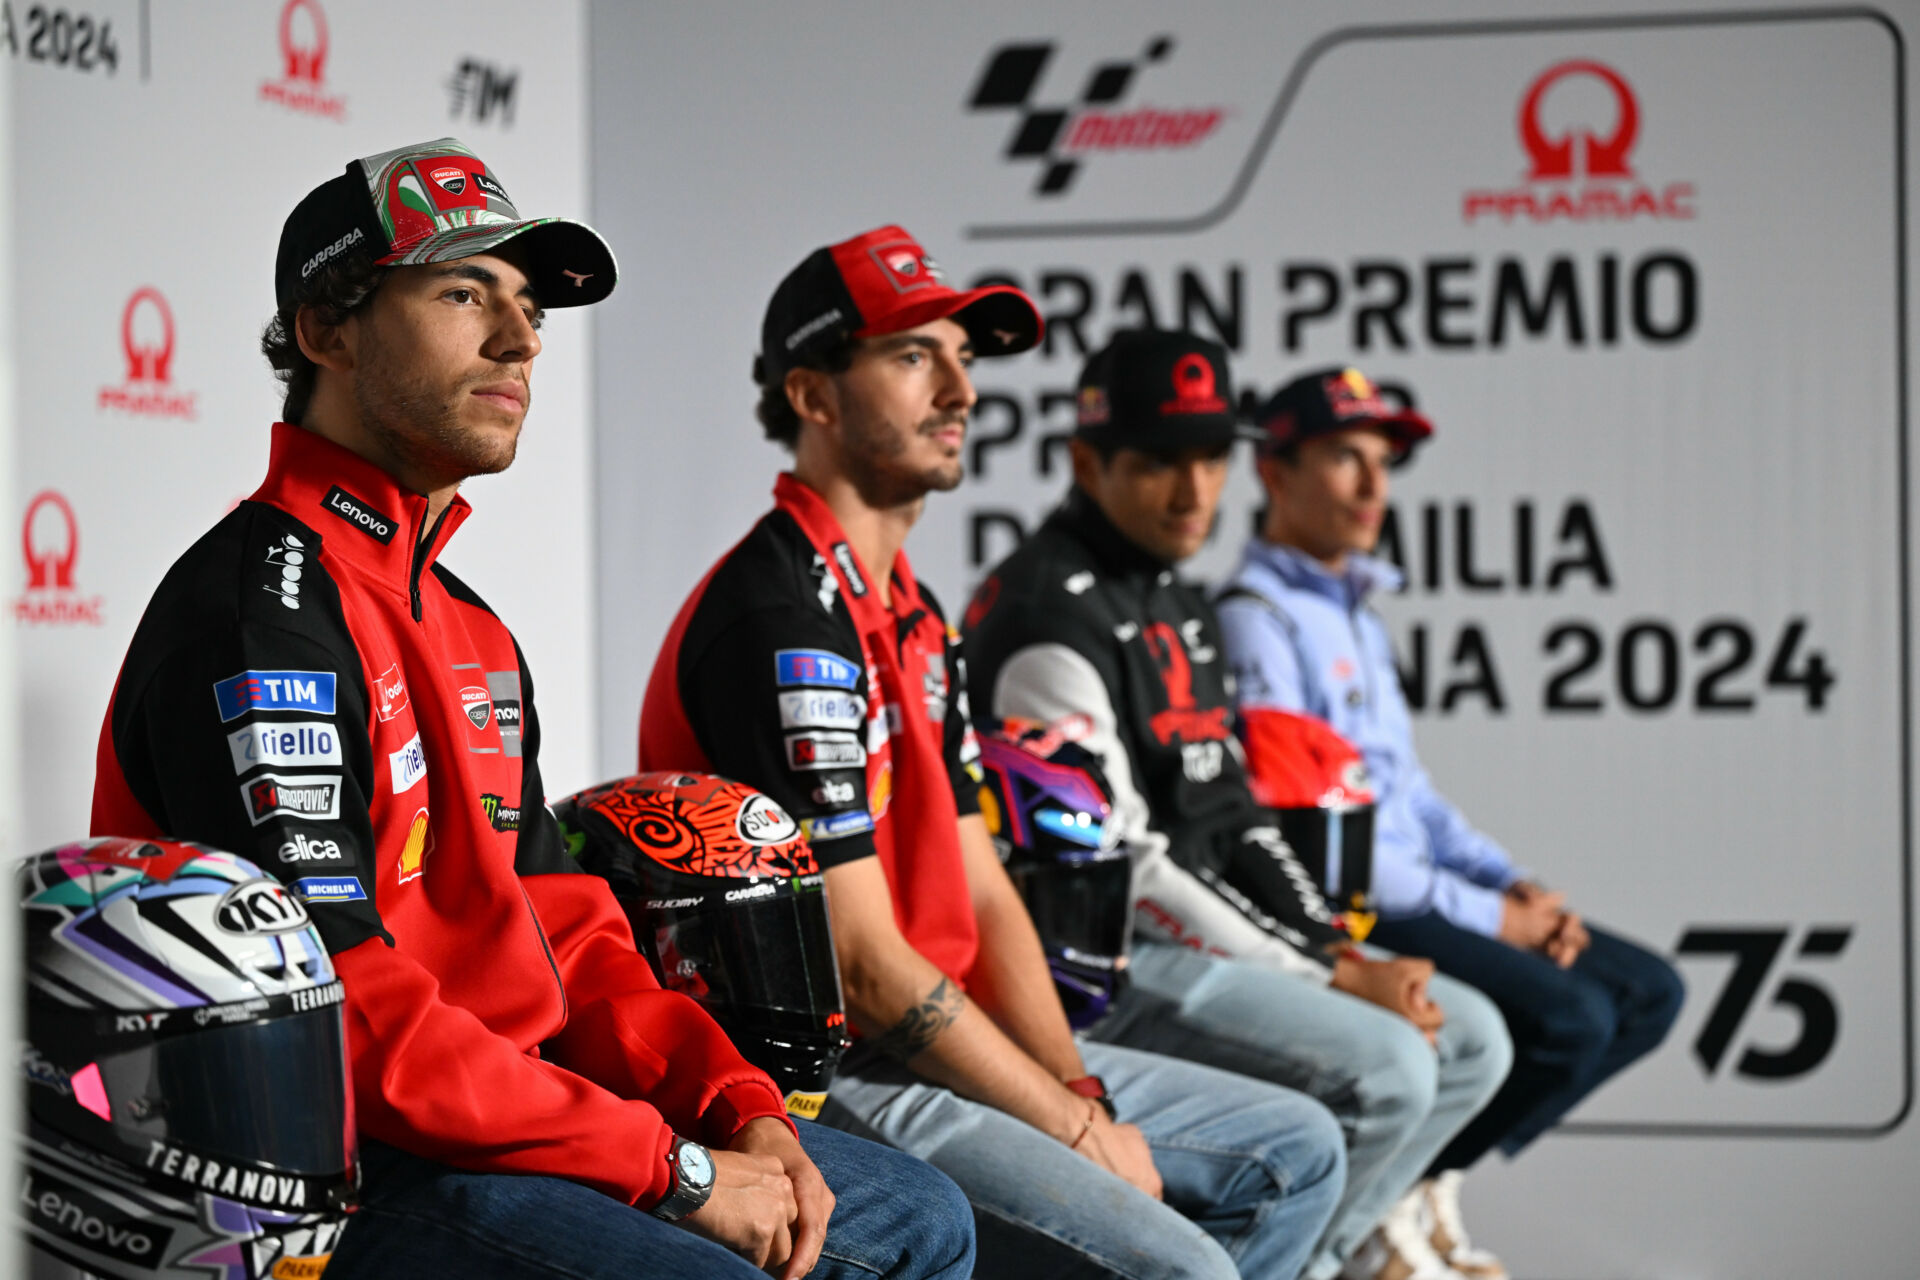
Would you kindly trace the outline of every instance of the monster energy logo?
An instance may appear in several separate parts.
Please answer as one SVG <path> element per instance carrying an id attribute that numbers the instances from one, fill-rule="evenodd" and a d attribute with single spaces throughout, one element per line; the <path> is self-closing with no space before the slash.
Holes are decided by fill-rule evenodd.
<path id="1" fill-rule="evenodd" d="M 502 832 L 516 832 L 520 829 L 521 809 L 505 805 L 501 796 L 484 792 L 480 797 L 481 806 L 494 830 Z"/>

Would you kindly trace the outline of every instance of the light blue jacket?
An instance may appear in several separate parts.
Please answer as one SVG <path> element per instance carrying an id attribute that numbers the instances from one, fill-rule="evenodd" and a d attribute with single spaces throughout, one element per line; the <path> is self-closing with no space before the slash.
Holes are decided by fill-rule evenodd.
<path id="1" fill-rule="evenodd" d="M 1474 829 L 1457 809 L 1437 792 L 1415 754 L 1410 715 L 1400 687 L 1390 640 L 1383 621 L 1365 602 L 1375 590 L 1398 590 L 1402 576 L 1389 563 L 1353 554 L 1340 575 L 1292 548 L 1271 544 L 1255 537 L 1216 600 L 1226 654 L 1237 681 L 1237 698 L 1242 709 L 1268 708 L 1307 713 L 1326 721 L 1363 753 L 1376 795 L 1373 897 L 1381 917 L 1395 920 L 1435 910 L 1457 925 L 1485 935 L 1497 934 L 1502 918 L 1502 890 L 1527 875 L 1496 842 Z"/>

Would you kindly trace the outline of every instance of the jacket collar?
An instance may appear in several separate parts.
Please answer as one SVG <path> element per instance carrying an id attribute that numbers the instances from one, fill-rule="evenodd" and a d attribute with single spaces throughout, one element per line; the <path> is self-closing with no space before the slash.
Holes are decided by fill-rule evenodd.
<path id="1" fill-rule="evenodd" d="M 1062 504 L 1047 518 L 1046 525 L 1062 530 L 1086 546 L 1104 571 L 1115 576 L 1171 580 L 1173 567 L 1140 547 L 1115 526 L 1086 491 L 1074 484 Z"/>
<path id="2" fill-rule="evenodd" d="M 1404 575 L 1389 562 L 1359 553 L 1349 553 L 1344 571 L 1336 573 L 1298 549 L 1287 545 L 1268 542 L 1257 536 L 1248 540 L 1243 556 L 1243 563 L 1264 567 L 1291 587 L 1312 591 L 1340 602 L 1358 604 L 1376 591 L 1398 591 L 1404 583 Z"/>
<path id="3" fill-rule="evenodd" d="M 332 557 L 403 593 L 411 589 L 472 510 L 465 499 L 456 495 L 443 514 L 439 528 L 427 547 L 418 546 L 428 509 L 428 498 L 405 489 L 375 464 L 302 427 L 278 421 L 273 425 L 269 471 L 252 500 L 277 506 L 318 532 Z"/>
<path id="4" fill-rule="evenodd" d="M 873 629 L 875 615 L 889 611 L 879 604 L 877 593 L 870 590 L 874 577 L 848 540 L 842 526 L 822 496 L 791 473 L 783 471 L 776 480 L 774 492 L 776 508 L 784 511 L 796 521 L 839 584 L 862 632 Z M 903 548 L 896 556 L 889 574 L 891 613 L 898 617 L 907 617 L 924 606 L 907 556 Z"/>

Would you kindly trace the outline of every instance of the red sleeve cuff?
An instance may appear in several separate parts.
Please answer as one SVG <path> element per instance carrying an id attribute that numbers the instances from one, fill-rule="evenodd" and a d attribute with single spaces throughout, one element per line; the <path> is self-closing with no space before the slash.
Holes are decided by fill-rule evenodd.
<path id="1" fill-rule="evenodd" d="M 715 1096 L 701 1115 L 702 1140 L 708 1145 L 725 1149 L 744 1126 L 752 1120 L 769 1117 L 779 1118 L 798 1138 L 797 1129 L 786 1110 L 783 1099 L 770 1082 L 762 1080 L 744 1080 L 724 1087 Z"/>

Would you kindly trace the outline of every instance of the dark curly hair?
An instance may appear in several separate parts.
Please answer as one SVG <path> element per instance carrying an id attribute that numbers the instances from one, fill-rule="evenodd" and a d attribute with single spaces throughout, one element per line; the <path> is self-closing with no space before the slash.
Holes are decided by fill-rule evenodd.
<path id="1" fill-rule="evenodd" d="M 262 331 L 261 348 L 277 379 L 286 386 L 281 420 L 299 425 L 311 400 L 319 367 L 300 350 L 296 334 L 297 313 L 304 306 L 313 306 L 323 322 L 336 325 L 366 306 L 390 270 L 363 254 L 352 254 L 329 263 L 304 282 L 296 298 L 281 306 Z"/>
<path id="2" fill-rule="evenodd" d="M 783 446 L 790 452 L 795 448 L 801 423 L 786 393 L 784 371 L 778 376 L 770 377 L 764 358 L 756 356 L 752 368 L 752 377 L 761 391 L 755 412 L 767 438 Z M 851 366 L 855 349 L 855 340 L 848 338 L 815 356 L 800 362 L 798 366 L 833 374 L 845 373 Z"/>

